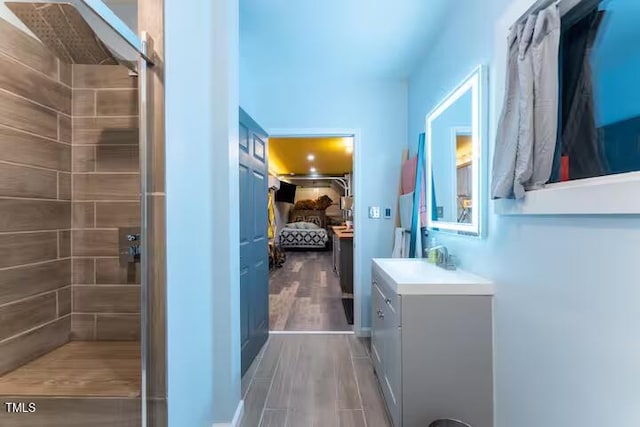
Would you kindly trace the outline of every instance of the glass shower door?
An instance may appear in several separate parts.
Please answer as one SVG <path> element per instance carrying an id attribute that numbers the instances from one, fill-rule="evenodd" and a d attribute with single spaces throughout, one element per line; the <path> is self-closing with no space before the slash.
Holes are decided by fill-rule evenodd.
<path id="1" fill-rule="evenodd" d="M 147 256 L 147 145 L 146 88 L 149 63 L 145 43 L 99 0 L 16 1 L 0 2 L 0 218 L 0 405 L 0 425 L 85 426 L 93 424 L 122 426 L 159 425 L 147 422 L 147 389 L 148 355 L 147 300 L 149 262 Z"/>

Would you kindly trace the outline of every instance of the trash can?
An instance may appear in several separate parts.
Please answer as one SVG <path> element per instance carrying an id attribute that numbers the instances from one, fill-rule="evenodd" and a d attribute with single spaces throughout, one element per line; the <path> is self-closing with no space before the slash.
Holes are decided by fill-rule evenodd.
<path id="1" fill-rule="evenodd" d="M 433 422 L 428 426 L 431 427 L 472 427 L 471 425 L 458 420 L 450 419 L 440 419 Z"/>

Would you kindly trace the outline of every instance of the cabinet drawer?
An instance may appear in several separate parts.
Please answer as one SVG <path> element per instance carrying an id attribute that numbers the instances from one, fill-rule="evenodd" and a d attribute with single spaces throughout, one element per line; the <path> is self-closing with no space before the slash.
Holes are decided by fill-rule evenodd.
<path id="1" fill-rule="evenodd" d="M 391 289 L 374 271 L 373 280 L 374 287 L 378 288 L 385 306 L 386 311 L 385 312 L 386 321 L 392 322 L 392 324 L 398 327 L 401 326 L 401 299 L 399 295 L 391 290 Z"/>

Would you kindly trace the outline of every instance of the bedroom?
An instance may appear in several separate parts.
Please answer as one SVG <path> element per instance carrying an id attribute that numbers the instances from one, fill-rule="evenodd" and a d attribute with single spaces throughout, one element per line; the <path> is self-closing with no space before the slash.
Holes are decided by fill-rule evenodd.
<path id="1" fill-rule="evenodd" d="M 269 288 L 269 327 L 271 331 L 351 331 L 353 322 L 353 221 L 351 208 L 353 200 L 351 176 L 353 168 L 353 136 L 332 136 L 328 137 L 270 137 L 268 150 L 269 168 L 269 237 L 270 259 Z"/>

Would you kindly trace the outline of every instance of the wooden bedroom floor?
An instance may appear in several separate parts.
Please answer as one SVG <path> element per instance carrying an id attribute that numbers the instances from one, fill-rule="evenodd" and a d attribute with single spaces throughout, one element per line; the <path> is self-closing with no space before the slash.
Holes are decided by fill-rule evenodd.
<path id="1" fill-rule="evenodd" d="M 270 311 L 270 330 L 275 331 L 353 331 L 352 326 L 348 324 L 342 303 L 342 293 L 337 275 L 333 272 L 331 251 L 297 251 L 287 253 L 287 259 L 283 267 L 272 271 L 270 275 L 269 307 Z"/>
<path id="2" fill-rule="evenodd" d="M 139 397 L 141 388 L 140 342 L 88 342 L 78 341 L 68 343 L 0 377 L 0 395 L 23 396 L 124 397 L 130 398 Z"/>

